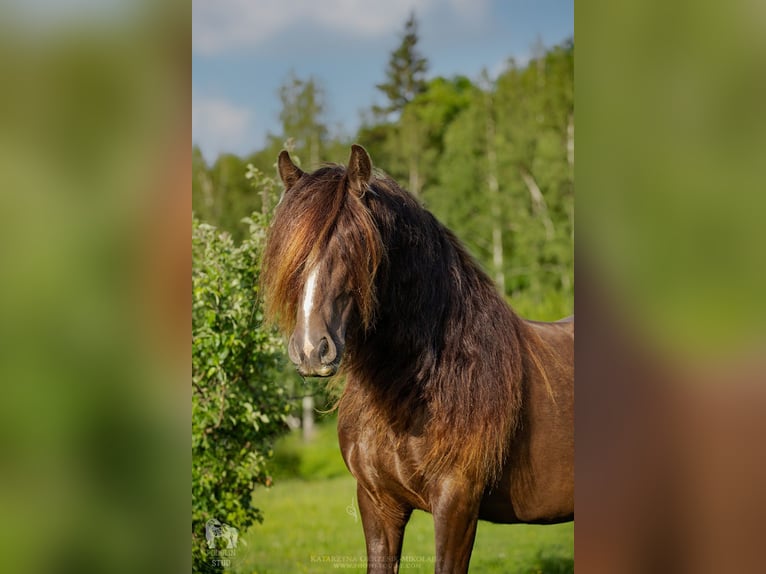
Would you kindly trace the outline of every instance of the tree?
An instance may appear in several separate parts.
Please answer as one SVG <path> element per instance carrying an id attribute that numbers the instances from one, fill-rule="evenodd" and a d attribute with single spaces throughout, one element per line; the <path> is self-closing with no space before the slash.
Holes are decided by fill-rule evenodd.
<path id="1" fill-rule="evenodd" d="M 419 52 L 417 48 L 418 38 L 416 17 L 413 11 L 407 20 L 399 47 L 391 54 L 386 71 L 386 81 L 375 86 L 385 94 L 388 100 L 388 105 L 381 107 L 375 106 L 374 110 L 384 116 L 401 112 L 408 103 L 425 90 L 426 86 L 425 76 L 428 68 L 428 61 Z"/>
<path id="2" fill-rule="evenodd" d="M 216 200 L 208 166 L 199 147 L 195 145 L 192 149 L 192 208 L 194 213 L 203 220 L 213 222 L 217 220 L 215 212 L 216 206 Z"/>
<path id="3" fill-rule="evenodd" d="M 243 240 L 248 235 L 248 228 L 242 222 L 242 218 L 255 211 L 261 211 L 261 195 L 253 192 L 247 180 L 245 163 L 243 159 L 233 154 L 221 154 L 211 166 L 207 165 L 198 147 L 192 149 L 192 209 L 197 218 L 231 234 L 236 242 Z"/>
<path id="4" fill-rule="evenodd" d="M 573 44 L 569 42 L 545 51 L 537 49 L 542 62 L 533 59 L 527 66 L 518 67 L 512 61 L 494 82 L 485 75 L 469 94 L 469 100 L 444 127 L 441 150 L 434 166 L 424 163 L 431 176 L 423 191 L 423 198 L 436 215 L 458 234 L 521 313 L 540 318 L 553 318 L 571 313 L 573 292 L 573 132 L 574 128 L 573 91 Z M 427 140 L 427 148 L 439 149 L 433 140 Z M 415 105 L 424 94 L 409 105 Z"/>
<path id="5" fill-rule="evenodd" d="M 416 195 L 423 195 L 425 189 L 432 185 L 438 176 L 436 168 L 437 161 L 443 152 L 445 132 L 452 121 L 463 109 L 469 105 L 474 87 L 468 78 L 458 76 L 450 79 L 438 77 L 427 82 L 425 89 L 406 105 L 388 143 L 389 147 L 389 154 L 393 159 L 392 166 L 401 170 L 401 176 L 409 179 L 408 189 Z"/>
<path id="6" fill-rule="evenodd" d="M 495 267 L 496 246 L 492 243 L 496 236 L 495 229 L 498 218 L 507 219 L 509 213 L 505 207 L 506 197 L 501 188 L 496 168 L 490 166 L 491 161 L 497 163 L 497 153 L 491 144 L 496 143 L 491 135 L 495 128 L 495 119 L 489 116 L 492 107 L 488 105 L 491 95 L 487 91 L 492 87 L 485 85 L 485 89 L 473 88 L 467 105 L 447 127 L 444 136 L 443 152 L 437 164 L 438 179 L 433 186 L 425 191 L 424 197 L 437 216 L 461 238 L 486 269 L 493 271 L 492 275 L 500 285 L 499 276 L 505 269 L 506 259 L 502 257 L 502 271 Z M 495 152 L 495 160 L 490 156 Z M 495 211 L 500 208 L 500 215 Z"/>
<path id="7" fill-rule="evenodd" d="M 281 338 L 272 330 L 264 326 L 258 291 L 260 260 L 266 234 L 266 217 L 256 212 L 248 222 L 250 232 L 240 245 L 235 244 L 230 234 L 193 218 L 192 231 L 192 336 L 192 537 L 193 567 L 195 572 L 219 572 L 223 570 L 216 562 L 215 549 L 209 549 L 205 543 L 205 526 L 208 520 L 214 519 L 242 531 L 261 518 L 261 512 L 251 504 L 255 486 L 270 484 L 266 463 L 271 454 L 273 439 L 286 430 L 286 415 L 294 408 L 282 383 L 283 352 Z"/>
<path id="8" fill-rule="evenodd" d="M 317 168 L 323 155 L 323 149 L 328 136 L 328 130 L 323 120 L 325 110 L 324 91 L 318 81 L 312 77 L 307 80 L 300 79 L 292 71 L 289 78 L 279 89 L 279 95 L 282 105 L 280 116 L 283 132 L 280 141 L 293 139 L 296 153 L 308 159 L 308 165 L 311 170 Z"/>
<path id="9" fill-rule="evenodd" d="M 374 114 L 385 121 L 392 118 L 399 123 L 390 133 L 387 143 L 394 163 L 403 162 L 406 166 L 406 173 L 409 180 L 408 188 L 413 194 L 418 195 L 421 187 L 420 166 L 420 153 L 423 147 L 423 136 L 420 125 L 408 106 L 415 98 L 426 90 L 427 85 L 425 77 L 428 66 L 426 58 L 421 55 L 417 48 L 418 38 L 416 17 L 413 11 L 407 20 L 399 47 L 391 53 L 386 71 L 386 81 L 375 86 L 386 95 L 388 101 L 386 105 L 373 107 Z"/>
<path id="10" fill-rule="evenodd" d="M 573 159 L 574 104 L 573 93 L 573 42 L 567 42 L 546 51 L 536 47 L 537 56 L 524 69 L 512 65 L 497 78 L 495 94 L 497 113 L 498 152 L 500 181 L 508 198 L 513 218 L 507 232 L 509 260 L 508 289 L 515 300 L 524 300 L 533 309 L 552 300 L 551 294 L 559 294 L 562 308 L 573 294 L 573 254 L 572 250 L 574 182 Z"/>
<path id="11" fill-rule="evenodd" d="M 502 208 L 500 203 L 499 190 L 496 123 L 496 116 L 494 105 L 493 87 L 486 69 L 482 73 L 482 82 L 484 86 L 483 111 L 485 129 L 484 140 L 486 163 L 486 184 L 489 196 L 492 225 L 492 268 L 498 288 L 504 294 L 506 290 L 505 283 L 502 214 Z"/>

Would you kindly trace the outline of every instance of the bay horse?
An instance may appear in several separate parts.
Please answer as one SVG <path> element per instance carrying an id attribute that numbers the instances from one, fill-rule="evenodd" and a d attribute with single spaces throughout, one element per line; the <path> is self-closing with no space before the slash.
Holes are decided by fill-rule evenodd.
<path id="1" fill-rule="evenodd" d="M 435 573 L 467 573 L 478 521 L 548 524 L 574 520 L 573 358 L 574 318 L 551 323 L 528 321 L 517 316 L 455 236 L 391 178 L 373 171 L 370 157 L 361 146 L 353 144 L 348 166 L 328 165 L 306 174 L 282 150 L 277 167 L 285 189 L 267 235 L 262 277 L 267 315 L 289 336 L 288 355 L 302 376 L 330 377 L 339 373 L 347 377 L 338 406 L 338 436 L 343 459 L 357 482 L 357 495 L 366 543 L 368 572 L 397 573 L 405 528 L 414 508 L 432 513 L 435 527 Z"/>

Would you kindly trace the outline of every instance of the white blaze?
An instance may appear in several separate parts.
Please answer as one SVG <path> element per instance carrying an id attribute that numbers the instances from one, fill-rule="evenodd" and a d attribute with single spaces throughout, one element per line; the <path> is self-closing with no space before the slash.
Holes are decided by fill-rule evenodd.
<path id="1" fill-rule="evenodd" d="M 308 357 L 314 348 L 309 339 L 309 321 L 314 305 L 314 299 L 319 271 L 319 265 L 313 268 L 309 274 L 305 288 L 302 308 L 304 316 L 304 345 L 303 350 L 305 355 Z"/>

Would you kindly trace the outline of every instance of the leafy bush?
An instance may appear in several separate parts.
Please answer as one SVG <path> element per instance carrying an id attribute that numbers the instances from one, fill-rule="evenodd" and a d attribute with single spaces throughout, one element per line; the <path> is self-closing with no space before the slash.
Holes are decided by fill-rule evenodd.
<path id="1" fill-rule="evenodd" d="M 210 518 L 235 527 L 242 533 L 253 523 L 262 520 L 261 512 L 250 504 L 255 486 L 270 484 L 266 463 L 272 452 L 273 439 L 288 429 L 284 420 L 292 407 L 280 375 L 283 365 L 282 341 L 276 333 L 264 326 L 258 291 L 259 265 L 266 234 L 266 217 L 255 213 L 252 218 L 245 220 L 250 229 L 249 236 L 238 246 L 229 234 L 193 219 L 192 228 L 193 262 L 192 280 L 193 298 L 192 321 L 192 380 L 193 390 L 192 413 L 192 534 L 193 568 L 196 573 L 221 571 L 205 544 L 205 524 Z"/>

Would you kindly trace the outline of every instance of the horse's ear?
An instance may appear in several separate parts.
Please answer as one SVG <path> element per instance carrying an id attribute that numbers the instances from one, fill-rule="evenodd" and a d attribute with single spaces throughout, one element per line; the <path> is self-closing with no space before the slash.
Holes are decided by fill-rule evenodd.
<path id="1" fill-rule="evenodd" d="M 278 158 L 278 168 L 279 174 L 286 189 L 291 188 L 305 173 L 293 163 L 287 151 L 286 150 L 282 150 Z"/>
<path id="2" fill-rule="evenodd" d="M 363 194 L 372 177 L 372 165 L 370 157 L 366 150 L 361 146 L 354 143 L 351 147 L 351 155 L 348 163 L 347 174 L 348 179 L 351 189 Z"/>

